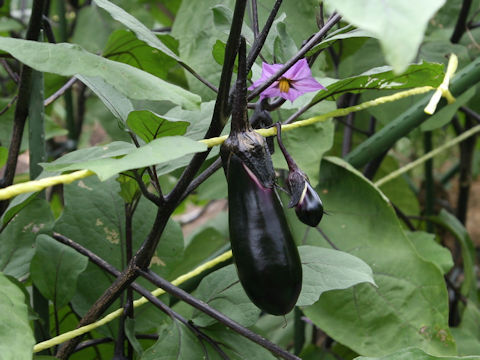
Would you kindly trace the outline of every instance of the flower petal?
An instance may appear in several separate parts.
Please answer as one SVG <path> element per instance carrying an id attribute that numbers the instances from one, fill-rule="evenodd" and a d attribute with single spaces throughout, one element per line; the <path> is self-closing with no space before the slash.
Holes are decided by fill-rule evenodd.
<path id="1" fill-rule="evenodd" d="M 292 87 L 299 91 L 303 93 L 321 90 L 326 90 L 326 88 L 315 80 L 313 77 L 309 77 L 311 78 L 306 78 L 292 82 Z"/>
<path id="2" fill-rule="evenodd" d="M 262 78 L 266 76 L 266 80 L 283 67 L 283 65 L 281 64 L 273 64 L 271 65 L 267 63 L 263 62 L 262 65 Z"/>
<path id="3" fill-rule="evenodd" d="M 303 94 L 303 92 L 299 91 L 292 87 L 291 87 L 288 92 L 280 92 L 280 96 L 283 98 L 292 102 L 297 98 Z"/>
<path id="4" fill-rule="evenodd" d="M 312 77 L 310 68 L 309 67 L 307 60 L 304 58 L 296 62 L 284 75 L 284 77 L 291 80 L 298 80 L 306 78 Z"/>

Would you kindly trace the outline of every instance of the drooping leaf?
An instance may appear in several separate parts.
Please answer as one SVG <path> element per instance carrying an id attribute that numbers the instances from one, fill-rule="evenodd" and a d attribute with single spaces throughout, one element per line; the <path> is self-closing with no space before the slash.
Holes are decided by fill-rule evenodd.
<path id="1" fill-rule="evenodd" d="M 134 111 L 128 114 L 127 124 L 133 132 L 143 139 L 147 143 L 148 143 L 155 139 L 167 136 L 184 135 L 189 124 L 187 121 L 178 121 L 177 119 L 159 115 L 147 110 L 142 110 L 140 111 Z"/>
<path id="2" fill-rule="evenodd" d="M 125 123 L 130 112 L 134 110 L 132 103 L 127 97 L 108 83 L 102 77 L 94 77 L 77 75 L 77 78 L 90 88 L 99 98 L 116 118 Z"/>
<path id="3" fill-rule="evenodd" d="M 368 0 L 360 2 L 355 0 L 328 0 L 324 3 L 331 11 L 336 10 L 342 15 L 344 19 L 359 28 L 367 31 L 380 41 L 387 62 L 392 65 L 396 73 L 402 73 L 413 60 L 418 50 L 429 20 L 445 2 L 445 0 L 426 0 L 419 2 L 401 2 L 393 0 Z"/>
<path id="4" fill-rule="evenodd" d="M 418 231 L 413 232 L 405 232 L 410 239 L 421 256 L 435 264 L 441 269 L 445 275 L 454 265 L 451 252 L 445 247 L 444 247 L 435 241 L 435 235 L 426 232 Z"/>
<path id="5" fill-rule="evenodd" d="M 375 187 L 355 170 L 339 159 L 329 158 L 323 160 L 319 186 L 317 190 L 329 215 L 323 217 L 320 227 L 327 237 L 340 249 L 358 257 L 371 267 L 377 288 L 365 283 L 346 290 L 336 290 L 324 293 L 316 303 L 303 309 L 306 316 L 335 340 L 359 353 L 375 356 L 382 356 L 407 346 L 417 346 L 433 354 L 455 354 L 455 345 L 448 327 L 448 300 L 446 287 L 441 269 L 420 257 L 405 233 L 388 201 Z M 318 231 L 311 230 L 306 234 L 306 227 L 297 220 L 292 210 L 288 210 L 287 215 L 296 241 L 307 244 L 324 246 L 328 244 Z"/>
<path id="6" fill-rule="evenodd" d="M 331 249 L 323 248 L 316 246 L 300 246 L 299 251 L 302 263 L 303 273 L 303 281 L 301 293 L 297 302 L 297 306 L 306 306 L 315 303 L 324 292 L 339 289 L 345 289 L 360 283 L 368 282 L 375 285 L 372 275 L 372 270 L 367 264 L 358 258 L 347 253 Z"/>
<path id="7" fill-rule="evenodd" d="M 424 351 L 418 348 L 409 347 L 390 354 L 385 356 L 377 357 L 361 356 L 354 359 L 357 360 L 402 360 L 406 359 L 413 360 L 480 360 L 480 356 L 468 356 L 464 357 L 458 356 L 437 356 L 431 355 Z"/>
<path id="8" fill-rule="evenodd" d="M 126 150 L 128 147 L 124 146 L 123 150 L 128 151 L 124 157 L 120 158 L 103 157 L 85 161 L 79 161 L 68 163 L 63 160 L 60 164 L 59 162 L 46 163 L 40 164 L 48 171 L 66 171 L 73 170 L 88 169 L 96 173 L 99 178 L 103 181 L 123 171 L 159 164 L 166 163 L 192 153 L 201 152 L 207 149 L 206 145 L 180 136 L 170 136 L 153 140 L 149 143 L 138 148 L 134 147 Z"/>
<path id="9" fill-rule="evenodd" d="M 312 101 L 316 102 L 334 95 L 346 92 L 350 92 L 357 93 L 369 89 L 389 90 L 404 89 L 427 85 L 435 87 L 439 85 L 443 79 L 444 75 L 443 70 L 443 65 L 434 63 L 411 64 L 401 75 L 395 74 L 391 68 L 387 66 L 380 67 L 372 69 L 359 75 L 339 80 L 324 86 L 328 87 L 326 91 L 319 91 Z"/>
<path id="10" fill-rule="evenodd" d="M 134 67 L 97 56 L 86 51 L 77 45 L 63 43 L 59 44 L 53 44 L 2 37 L 0 41 L 0 49 L 9 53 L 23 63 L 39 71 L 53 73 L 66 76 L 81 75 L 101 78 L 128 97 L 133 99 L 154 100 L 166 100 L 187 108 L 196 108 L 200 100 L 199 96 Z"/>
<path id="11" fill-rule="evenodd" d="M 310 56 L 314 54 L 320 50 L 330 46 L 333 43 L 338 40 L 342 40 L 346 39 L 355 38 L 370 37 L 369 33 L 361 29 L 356 29 L 349 25 L 338 30 L 333 32 L 318 44 L 313 47 L 312 49 L 307 52 L 306 56 Z"/>
<path id="12" fill-rule="evenodd" d="M 33 282 L 45 298 L 50 300 L 59 308 L 65 306 L 71 299 L 76 291 L 77 279 L 80 274 L 84 271 L 88 263 L 88 259 L 73 249 L 59 242 L 47 235 L 41 235 L 37 237 L 35 247 L 35 254 L 31 262 L 30 267 L 31 277 Z"/>
<path id="13" fill-rule="evenodd" d="M 121 271 L 126 265 L 125 252 L 125 213 L 123 199 L 119 196 L 120 186 L 113 178 L 102 183 L 95 177 L 90 177 L 65 186 L 64 191 L 65 210 L 55 225 L 55 230 L 90 250 Z M 149 268 L 162 276 L 170 280 L 170 271 L 182 260 L 183 252 L 183 238 L 180 226 L 170 219 L 167 224 Z M 86 270 L 78 276 L 77 291 L 72 300 L 72 304 L 77 312 L 83 315 L 112 282 L 114 278 L 90 262 Z M 134 214 L 132 227 L 133 243 L 133 252 L 137 251 L 140 246 L 147 237 L 153 224 L 157 210 L 156 206 L 146 199 L 141 199 Z M 137 331 L 146 331 L 157 325 L 164 315 L 158 311 L 150 311 L 150 305 L 145 305 L 135 312 Z M 108 323 L 110 334 L 116 336 L 115 323 Z M 121 305 L 117 302 L 108 310 L 115 310 Z M 152 285 L 144 285 L 151 289 Z"/>
<path id="14" fill-rule="evenodd" d="M 28 203 L 8 224 L 0 234 L 0 271 L 19 279 L 23 278 L 29 273 L 30 263 L 35 251 L 34 247 L 35 239 L 39 234 L 49 232 L 53 224 L 54 218 L 48 203 L 44 200 L 37 198 Z"/>
<path id="15" fill-rule="evenodd" d="M 29 324 L 28 309 L 25 300 L 24 293 L 3 274 L 0 272 L 0 352 L 2 355 L 2 359 L 6 360 L 31 359 L 33 346 L 35 343 L 33 332 Z"/>
<path id="16" fill-rule="evenodd" d="M 107 0 L 94 0 L 97 6 L 101 7 L 106 11 L 116 20 L 120 22 L 135 33 L 139 39 L 145 42 L 151 46 L 161 51 L 165 54 L 174 59 L 180 61 L 177 55 L 170 50 L 154 33 L 134 17 L 124 10 L 111 2 Z"/>

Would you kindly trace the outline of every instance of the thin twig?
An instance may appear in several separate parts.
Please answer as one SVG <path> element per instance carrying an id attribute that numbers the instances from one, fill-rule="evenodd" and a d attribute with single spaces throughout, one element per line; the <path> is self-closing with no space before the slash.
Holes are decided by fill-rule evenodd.
<path id="1" fill-rule="evenodd" d="M 44 106 L 46 107 L 52 103 L 60 97 L 79 80 L 75 77 L 75 76 L 70 79 L 59 89 L 53 94 L 44 101 Z"/>
<path id="2" fill-rule="evenodd" d="M 9 76 L 14 82 L 14 83 L 18 84 L 19 80 L 19 75 L 11 69 L 10 65 L 8 63 L 5 59 L 0 59 L 0 62 L 6 71 Z"/>
<path id="3" fill-rule="evenodd" d="M 338 250 L 340 249 L 331 241 L 331 240 L 320 227 L 321 226 L 317 226 L 316 229 L 321 235 L 329 244 L 333 249 Z"/>
<path id="4" fill-rule="evenodd" d="M 255 39 L 247 58 L 247 72 L 249 72 L 261 50 L 264 44 L 272 25 L 275 18 L 282 3 L 282 0 L 276 0 L 276 1 L 262 30 L 259 34 L 255 36 Z M 254 6 L 252 0 L 252 8 L 256 8 L 256 0 Z M 257 22 L 257 28 L 258 24 Z M 258 32 L 258 27 L 257 31 Z"/>
<path id="5" fill-rule="evenodd" d="M 16 101 L 18 97 L 16 94 L 10 101 L 0 112 L 0 116 L 7 112 L 12 106 Z"/>
<path id="6" fill-rule="evenodd" d="M 454 31 L 450 39 L 451 43 L 458 43 L 462 36 L 465 32 L 467 28 L 467 17 L 471 6 L 472 0 L 463 0 L 462 5 L 462 7 L 458 16 Z"/>
<path id="7" fill-rule="evenodd" d="M 479 114 L 471 109 L 465 106 L 461 106 L 460 109 L 463 112 L 478 123 L 480 123 L 480 114 Z"/>
<path id="8" fill-rule="evenodd" d="M 257 1 L 257 0 L 251 0 L 251 5 L 252 23 L 252 27 L 254 35 L 254 38 L 257 39 L 259 34 L 258 12 Z"/>

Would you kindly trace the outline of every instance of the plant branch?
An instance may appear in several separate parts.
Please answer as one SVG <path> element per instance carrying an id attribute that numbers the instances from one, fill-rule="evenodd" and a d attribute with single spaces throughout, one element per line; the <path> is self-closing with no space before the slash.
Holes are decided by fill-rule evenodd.
<path id="1" fill-rule="evenodd" d="M 13 182 L 14 177 L 23 134 L 24 127 L 27 119 L 31 92 L 31 83 L 32 69 L 22 64 L 17 102 L 15 110 L 13 128 L 5 170 L 4 177 L 0 183 L 0 187 L 10 186 Z M 42 24 L 43 11 L 45 4 L 45 0 L 34 0 L 32 6 L 32 10 L 26 35 L 27 40 L 37 41 L 39 37 Z M 8 201 L 0 201 L 0 214 L 3 214 L 8 205 Z"/>
<path id="2" fill-rule="evenodd" d="M 18 74 L 12 70 L 10 66 L 6 60 L 4 59 L 0 59 L 0 62 L 7 73 L 14 83 L 18 83 L 20 79 Z"/>
<path id="3" fill-rule="evenodd" d="M 237 0 L 235 6 L 229 37 L 226 45 L 225 54 L 220 83 L 211 123 L 206 133 L 204 138 L 208 138 L 218 136 L 223 129 L 226 123 L 230 112 L 229 105 L 229 100 L 230 84 L 236 55 L 240 39 L 241 31 L 246 5 L 246 0 Z M 205 152 L 196 154 L 180 177 L 175 187 L 166 198 L 167 202 L 176 206 L 185 190 L 188 186 L 203 163 L 208 155 L 210 150 Z"/>
<path id="4" fill-rule="evenodd" d="M 266 339 L 239 324 L 201 301 L 196 299 L 188 293 L 170 283 L 148 269 L 148 271 L 138 270 L 139 274 L 157 286 L 163 289 L 167 292 L 199 310 L 205 313 L 231 329 L 241 335 L 258 344 L 267 349 L 277 356 L 290 360 L 299 360 L 299 358 Z"/>
<path id="5" fill-rule="evenodd" d="M 257 40 L 259 33 L 258 14 L 257 0 L 251 0 L 251 6 L 252 22 L 252 26 L 255 40 L 256 38 Z"/>
<path id="6" fill-rule="evenodd" d="M 247 73 L 249 72 L 260 52 L 265 42 L 274 20 L 282 3 L 282 0 L 276 0 L 276 1 L 262 30 L 258 35 L 258 16 L 256 12 L 257 7 L 256 0 L 252 0 L 252 9 L 254 21 L 255 21 L 255 17 L 257 22 L 256 27 L 255 39 L 247 58 Z"/>
<path id="7" fill-rule="evenodd" d="M 217 158 L 210 166 L 201 173 L 189 184 L 187 188 L 182 195 L 180 202 L 182 201 L 207 179 L 219 169 L 223 166 L 222 165 L 221 158 Z"/>
<path id="8" fill-rule="evenodd" d="M 44 106 L 46 107 L 52 103 L 60 97 L 78 81 L 78 80 L 75 76 L 71 78 L 64 84 L 64 85 L 53 94 L 44 101 Z"/>
<path id="9" fill-rule="evenodd" d="M 458 17 L 457 20 L 454 31 L 450 39 L 451 43 L 458 43 L 463 35 L 467 29 L 467 17 L 471 6 L 472 0 L 463 0 L 461 9 Z"/>
<path id="10" fill-rule="evenodd" d="M 324 27 L 311 38 L 300 50 L 296 55 L 289 60 L 287 62 L 281 69 L 274 74 L 266 81 L 261 85 L 250 93 L 247 100 L 252 100 L 271 85 L 275 81 L 279 78 L 291 67 L 299 60 L 304 57 L 304 55 L 320 41 L 332 27 L 340 21 L 341 16 L 335 13 L 334 13 L 326 23 Z"/>

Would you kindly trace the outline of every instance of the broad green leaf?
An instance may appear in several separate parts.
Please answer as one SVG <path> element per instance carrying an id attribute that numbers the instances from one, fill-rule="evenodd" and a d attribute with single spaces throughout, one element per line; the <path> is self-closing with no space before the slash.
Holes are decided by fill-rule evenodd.
<path id="1" fill-rule="evenodd" d="M 30 326 L 28 316 L 28 309 L 25 303 L 24 293 L 3 274 L 0 271 L 0 352 L 2 355 L 2 360 L 8 360 L 31 359 L 33 346 L 35 343 L 33 332 Z"/>
<path id="2" fill-rule="evenodd" d="M 103 157 L 86 161 L 82 161 L 69 163 L 63 162 L 43 163 L 42 165 L 46 171 L 64 171 L 84 169 L 88 169 L 96 173 L 99 178 L 103 181 L 117 174 L 127 170 L 136 169 L 158 164 L 167 163 L 188 154 L 205 151 L 208 148 L 204 144 L 179 136 L 172 136 L 153 140 L 149 143 L 139 148 L 132 148 L 123 158 L 107 158 Z"/>
<path id="3" fill-rule="evenodd" d="M 330 84 L 326 85 L 327 91 L 319 91 L 312 101 L 315 103 L 331 96 L 346 92 L 358 93 L 368 89 L 390 90 L 411 88 L 419 86 L 424 86 L 429 85 L 434 87 L 438 86 L 442 82 L 444 75 L 442 64 L 430 63 L 412 64 L 401 75 L 395 74 L 390 67 L 386 66 L 374 68 L 359 75 L 336 81 Z"/>
<path id="4" fill-rule="evenodd" d="M 155 344 L 144 352 L 140 360 L 188 360 L 205 358 L 204 349 L 195 335 L 192 330 L 188 328 L 183 324 L 177 321 L 172 321 L 163 325 L 160 330 L 158 340 Z"/>
<path id="5" fill-rule="evenodd" d="M 330 336 L 358 353 L 374 356 L 382 356 L 407 346 L 417 346 L 433 354 L 454 354 L 456 350 L 448 325 L 448 296 L 442 272 L 437 266 L 422 258 L 404 232 L 389 202 L 368 180 L 340 159 L 328 158 L 322 162 L 320 182 L 317 190 L 322 198 L 325 209 L 330 215 L 324 216 L 320 225 L 323 232 L 341 251 L 345 251 L 361 259 L 371 267 L 377 288 L 367 284 L 359 284 L 352 288 L 324 293 L 316 303 L 303 309 L 306 316 Z M 293 210 L 288 210 L 287 215 L 296 241 L 311 245 L 325 246 L 327 241 L 315 230 L 306 231 L 307 227 L 298 221 Z"/>
<path id="6" fill-rule="evenodd" d="M 54 219 L 48 203 L 44 200 L 40 199 L 34 199 L 25 206 L 7 225 L 0 234 L 0 271 L 17 279 L 23 279 L 29 274 L 30 263 L 35 251 L 34 245 L 36 236 L 42 233 L 48 233 L 51 229 Z"/>
<path id="7" fill-rule="evenodd" d="M 57 220 L 54 230 L 64 235 L 95 253 L 119 270 L 124 269 L 126 265 L 125 252 L 125 213 L 123 199 L 119 196 L 120 186 L 116 181 L 112 179 L 102 182 L 95 177 L 90 177 L 65 186 L 64 191 L 65 208 L 61 217 Z M 167 224 L 150 265 L 151 269 L 160 275 L 169 279 L 171 270 L 183 259 L 183 237 L 180 227 L 174 222 L 170 220 Z M 114 278 L 90 262 L 86 270 L 79 275 L 76 295 L 72 298 L 72 303 L 76 311 L 83 315 L 112 282 Z M 147 237 L 154 222 L 157 209 L 150 201 L 142 198 L 139 203 L 134 214 L 132 227 L 133 251 L 137 251 L 140 246 Z M 137 331 L 146 331 L 157 325 L 164 315 L 158 311 L 151 311 L 150 305 L 145 305 L 135 311 Z M 115 323 L 108 323 L 110 334 L 116 336 Z M 117 301 L 109 310 L 116 310 L 120 305 Z M 150 289 L 152 285 L 144 285 Z"/>
<path id="8" fill-rule="evenodd" d="M 76 15 L 74 31 L 72 39 L 72 42 L 79 45 L 88 51 L 95 53 L 101 52 L 107 42 L 109 36 L 113 29 L 112 22 L 105 13 L 94 6 L 86 6 L 79 9 Z"/>
<path id="9" fill-rule="evenodd" d="M 201 282 L 194 294 L 194 296 L 220 312 L 228 315 L 231 319 L 244 326 L 250 326 L 254 324 L 260 315 L 260 310 L 251 301 L 248 297 L 240 284 L 236 270 L 234 265 L 229 265 L 205 277 Z M 201 312 L 194 310 L 192 319 L 195 324 L 204 327 L 215 323 L 216 320 Z"/>
<path id="10" fill-rule="evenodd" d="M 101 78 L 128 97 L 133 99 L 156 100 L 166 100 L 187 108 L 196 108 L 201 100 L 198 96 L 190 92 L 134 67 L 106 59 L 88 52 L 77 45 L 63 43 L 59 44 L 42 43 L 18 39 L 0 37 L 0 49 L 9 53 L 23 63 L 39 71 L 53 73 L 65 76 L 81 75 Z"/>
<path id="11" fill-rule="evenodd" d="M 219 215 L 198 227 L 185 239 L 185 249 L 182 260 L 172 271 L 172 278 L 176 278 L 186 273 L 202 263 L 215 254 L 228 243 L 228 218 L 226 212 L 221 212 Z"/>
<path id="12" fill-rule="evenodd" d="M 468 356 L 464 357 L 458 356 L 435 356 L 428 353 L 418 348 L 409 347 L 387 355 L 379 357 L 375 357 L 361 356 L 354 359 L 357 360 L 407 360 L 451 360 L 480 360 L 480 356 Z"/>
<path id="13" fill-rule="evenodd" d="M 143 70 L 163 79 L 167 79 L 167 75 L 171 68 L 177 65 L 176 61 L 156 48 L 151 46 L 143 41 L 138 39 L 135 34 L 128 30 L 121 29 L 116 31 L 111 34 L 107 44 L 103 52 L 103 56 L 111 60 L 118 61 Z"/>
<path id="14" fill-rule="evenodd" d="M 8 32 L 12 31 L 17 32 L 23 30 L 23 28 L 22 24 L 12 18 L 8 18 L 3 16 L 0 19 L 0 32 Z"/>
<path id="15" fill-rule="evenodd" d="M 431 131 L 439 128 L 444 126 L 450 122 L 460 107 L 465 105 L 475 94 L 476 90 L 475 87 L 472 87 L 457 98 L 456 98 L 455 102 L 446 106 L 439 111 L 435 113 L 426 121 L 421 125 L 421 131 Z"/>
<path id="16" fill-rule="evenodd" d="M 139 111 L 134 111 L 128 114 L 127 124 L 132 131 L 147 143 L 148 143 L 155 139 L 167 136 L 184 135 L 189 124 L 189 122 L 183 121 L 178 121 L 177 119 L 159 115 L 153 112 L 146 110 Z"/>
<path id="17" fill-rule="evenodd" d="M 125 123 L 130 112 L 134 110 L 132 103 L 127 97 L 108 83 L 102 77 L 93 77 L 77 75 L 77 78 L 81 81 L 93 91 L 105 105 L 115 117 Z"/>
<path id="18" fill-rule="evenodd" d="M 51 237 L 46 235 L 41 235 L 37 237 L 35 247 L 35 254 L 31 261 L 30 268 L 31 277 L 34 284 L 39 290 L 45 298 L 51 300 L 57 309 L 66 305 L 75 294 L 78 276 L 86 269 L 88 262 L 88 258 L 73 249 L 57 241 Z"/>
<path id="19" fill-rule="evenodd" d="M 331 10 L 335 9 L 342 15 L 343 19 L 360 28 L 369 32 L 380 41 L 387 62 L 391 64 L 397 74 L 406 70 L 409 63 L 414 60 L 421 42 L 429 20 L 445 2 L 445 0 L 427 0 L 415 2 L 407 2 L 392 0 L 366 0 L 360 2 L 356 0 L 326 0 L 325 4 Z"/>
<path id="20" fill-rule="evenodd" d="M 222 325 L 218 324 L 204 330 L 206 334 L 216 341 L 231 360 L 272 360 L 277 359 L 273 354 L 266 349 Z M 219 355 L 210 347 L 208 347 L 209 356 L 214 359 L 220 359 Z"/>
<path id="21" fill-rule="evenodd" d="M 469 301 L 464 309 L 461 322 L 459 326 L 451 329 L 453 335 L 457 344 L 458 354 L 463 356 L 470 355 L 480 355 L 480 310 L 477 305 Z"/>
<path id="22" fill-rule="evenodd" d="M 417 196 L 412 190 L 410 186 L 403 177 L 399 177 L 382 185 L 380 189 L 385 196 L 397 207 L 406 214 L 420 214 L 420 207 Z M 373 182 L 391 173 L 399 168 L 397 160 L 393 156 L 387 155 L 382 162 L 381 166 L 376 173 Z"/>
<path id="23" fill-rule="evenodd" d="M 469 297 L 476 302 L 477 297 L 476 292 L 476 274 L 474 266 L 476 257 L 474 245 L 464 225 L 453 215 L 444 209 L 443 208 L 439 215 L 431 217 L 431 221 L 432 221 L 446 228 L 456 239 L 459 243 L 461 248 L 464 271 L 464 278 L 461 289 L 462 295 Z"/>
<path id="24" fill-rule="evenodd" d="M 151 31 L 144 25 L 134 17 L 124 10 L 111 2 L 106 0 L 94 0 L 95 4 L 111 14 L 111 16 L 116 20 L 120 22 L 135 33 L 139 39 L 145 42 L 151 46 L 159 50 L 170 57 L 180 62 L 180 59 Z"/>
<path id="25" fill-rule="evenodd" d="M 8 154 L 8 149 L 6 147 L 0 146 L 0 168 L 3 167 L 7 160 Z"/>
<path id="26" fill-rule="evenodd" d="M 323 248 L 316 246 L 300 246 L 299 251 L 301 259 L 303 271 L 303 281 L 301 294 L 297 302 L 297 306 L 306 306 L 315 303 L 324 292 L 337 289 L 345 289 L 360 283 L 368 282 L 375 285 L 372 275 L 372 271 L 370 267 L 360 259 L 347 253 L 331 249 Z"/>
<path id="27" fill-rule="evenodd" d="M 435 264 L 441 269 L 444 274 L 447 274 L 454 265 L 451 253 L 449 249 L 441 245 L 435 241 L 435 235 L 426 232 L 418 231 L 413 232 L 406 232 L 406 234 L 415 246 L 416 249 L 422 257 L 431 262 Z"/>

